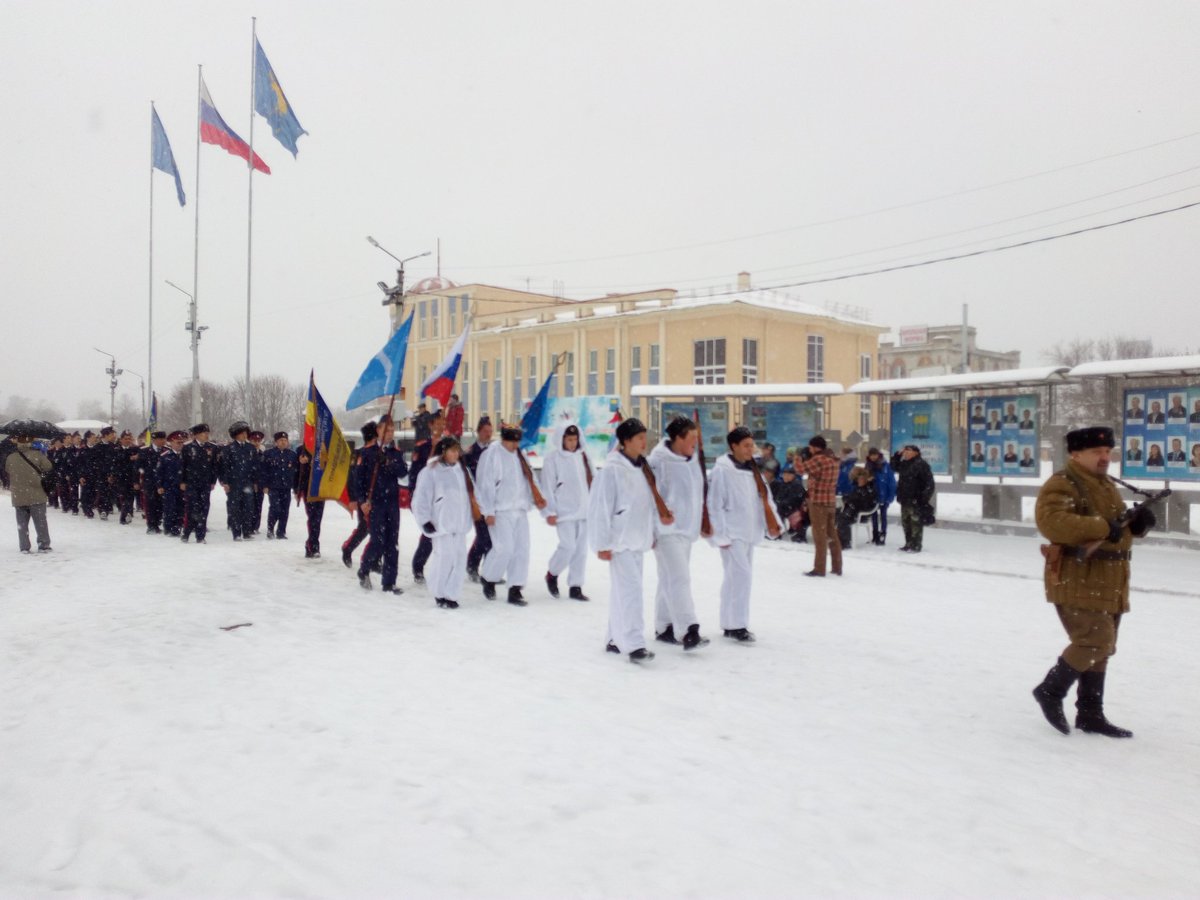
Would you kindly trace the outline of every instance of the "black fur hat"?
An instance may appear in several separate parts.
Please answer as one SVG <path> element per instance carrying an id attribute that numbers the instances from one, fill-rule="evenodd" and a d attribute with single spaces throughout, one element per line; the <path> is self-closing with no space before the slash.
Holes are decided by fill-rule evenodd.
<path id="1" fill-rule="evenodd" d="M 646 432 L 647 428 L 639 419 L 631 417 L 625 420 L 619 424 L 616 430 L 616 437 L 619 442 L 623 444 L 638 434 Z"/>
<path id="2" fill-rule="evenodd" d="M 1106 426 L 1095 426 L 1069 431 L 1066 436 L 1066 443 L 1068 452 L 1075 452 L 1098 447 L 1104 447 L 1111 448 L 1115 447 L 1114 430 Z"/>

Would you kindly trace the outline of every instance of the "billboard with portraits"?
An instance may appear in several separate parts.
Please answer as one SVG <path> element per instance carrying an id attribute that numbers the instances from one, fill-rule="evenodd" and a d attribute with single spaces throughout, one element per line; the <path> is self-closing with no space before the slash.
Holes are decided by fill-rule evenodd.
<path id="1" fill-rule="evenodd" d="M 934 400 L 892 401 L 890 405 L 891 437 L 891 447 L 894 452 L 909 443 L 921 448 L 921 454 L 934 474 L 950 474 L 950 452 L 951 400 Z"/>
<path id="2" fill-rule="evenodd" d="M 1121 468 L 1122 476 L 1155 479 L 1200 481 L 1200 386 L 1131 388 L 1125 391 L 1122 419 Z"/>
<path id="3" fill-rule="evenodd" d="M 1039 439 L 1038 398 L 1036 394 L 999 396 L 972 396 L 967 399 L 967 474 L 1018 477 L 1039 477 Z"/>

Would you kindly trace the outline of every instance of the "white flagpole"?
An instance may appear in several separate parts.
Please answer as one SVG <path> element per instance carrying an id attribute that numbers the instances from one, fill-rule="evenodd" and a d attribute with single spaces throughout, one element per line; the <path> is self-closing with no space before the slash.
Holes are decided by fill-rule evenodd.
<path id="1" fill-rule="evenodd" d="M 152 121 L 149 204 L 149 266 L 148 283 L 149 287 L 148 308 L 148 356 L 147 379 L 153 396 L 153 301 L 154 289 L 153 240 L 154 157 L 154 123 L 155 111 L 154 102 L 151 100 Z"/>
<path id="2" fill-rule="evenodd" d="M 256 52 L 256 17 L 252 17 L 251 74 L 250 109 L 248 173 L 248 221 L 247 244 L 247 289 L 246 312 L 246 358 L 243 400 L 244 413 L 248 420 L 250 416 L 249 404 L 251 369 L 251 312 L 253 196 L 254 154 L 254 125 L 256 101 L 256 81 L 255 74 Z"/>
<path id="3" fill-rule="evenodd" d="M 199 333 L 197 324 L 198 318 L 198 258 L 199 236 L 199 213 L 201 142 L 201 109 L 203 84 L 202 75 L 202 65 L 198 65 L 197 129 L 196 148 L 196 194 L 194 198 L 195 214 L 194 239 L 194 268 L 191 301 L 191 311 L 193 371 L 191 397 L 191 418 L 193 424 L 199 423 L 202 417 L 199 374 L 198 347 Z"/>

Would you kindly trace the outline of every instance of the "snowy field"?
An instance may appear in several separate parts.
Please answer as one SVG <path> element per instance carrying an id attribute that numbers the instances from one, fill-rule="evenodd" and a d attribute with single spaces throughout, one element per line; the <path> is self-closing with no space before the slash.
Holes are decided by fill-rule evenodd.
<path id="1" fill-rule="evenodd" d="M 350 519 L 331 506 L 324 527 L 325 559 L 302 559 L 303 515 L 294 509 L 289 542 L 231 543 L 215 496 L 208 546 L 185 545 L 126 526 L 51 513 L 52 556 L 19 556 L 6 495 L 1 497 L 7 534 L 0 559 L 0 895 L 6 898 L 845 897 L 1200 897 L 1200 661 L 1192 649 L 1200 630 L 1200 553 L 1144 546 L 1135 552 L 1132 605 L 1109 676 L 1108 714 L 1137 733 L 1129 742 L 1051 730 L 1028 695 L 1066 642 L 1042 592 L 1036 539 L 929 530 L 921 556 L 897 553 L 898 525 L 887 548 L 861 547 L 847 554 L 845 578 L 805 579 L 811 548 L 776 544 L 758 550 L 751 624 L 759 643 L 737 646 L 717 636 L 718 554 L 704 545 L 694 554 L 699 610 L 713 644 L 692 654 L 654 643 L 658 658 L 643 668 L 603 651 L 607 608 L 606 565 L 591 562 L 587 604 L 549 598 L 539 578 L 552 549 L 552 530 L 536 520 L 529 608 L 485 602 L 471 585 L 459 611 L 441 610 L 407 579 L 416 530 L 406 515 L 401 540 L 403 597 L 363 593 L 338 556 Z M 648 556 L 647 594 L 656 578 Z"/>

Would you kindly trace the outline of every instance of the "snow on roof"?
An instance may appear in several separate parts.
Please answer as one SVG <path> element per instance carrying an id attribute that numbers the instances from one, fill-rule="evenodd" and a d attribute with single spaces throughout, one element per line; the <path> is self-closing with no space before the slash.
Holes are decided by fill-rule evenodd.
<path id="1" fill-rule="evenodd" d="M 1038 385 L 1062 380 L 1069 367 L 1042 367 L 1034 368 L 1000 370 L 989 372 L 976 372 L 909 378 L 880 380 L 861 382 L 850 387 L 847 393 L 856 394 L 891 393 L 944 390 L 953 388 L 984 387 L 997 387 Z"/>
<path id="2" fill-rule="evenodd" d="M 631 388 L 631 396 L 638 397 L 666 398 L 673 397 L 716 397 L 827 396 L 844 394 L 846 389 L 839 383 L 796 383 L 774 384 L 761 383 L 757 384 L 720 384 L 716 385 L 694 384 L 666 385 L 638 385 Z"/>
<path id="3" fill-rule="evenodd" d="M 1069 377 L 1137 375 L 1171 374 L 1194 375 L 1200 374 L 1200 355 L 1181 356 L 1122 360 L 1099 361 L 1080 364 L 1070 370 Z"/>

